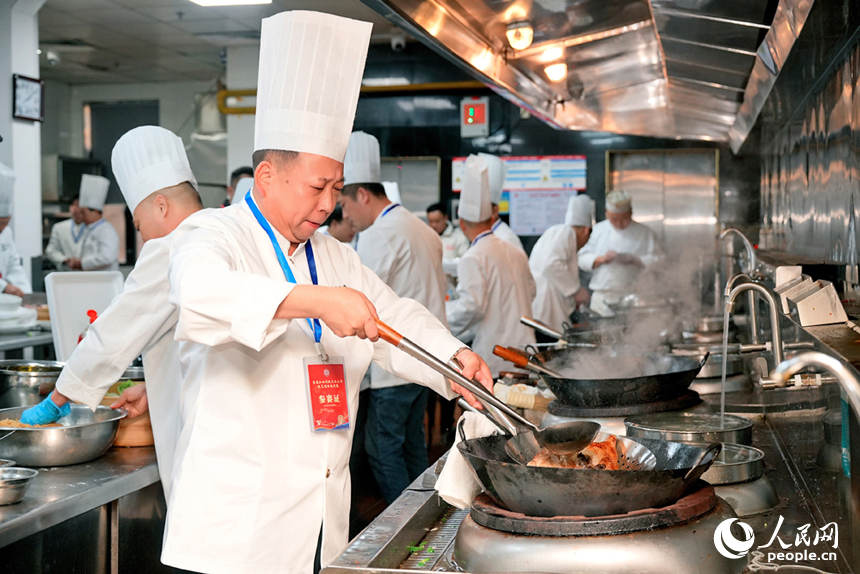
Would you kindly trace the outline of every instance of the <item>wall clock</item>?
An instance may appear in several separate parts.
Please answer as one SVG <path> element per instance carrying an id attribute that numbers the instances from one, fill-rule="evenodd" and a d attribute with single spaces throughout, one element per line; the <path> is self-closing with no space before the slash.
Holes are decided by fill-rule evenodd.
<path id="1" fill-rule="evenodd" d="M 31 120 L 40 122 L 44 120 L 44 81 L 15 74 L 13 74 L 13 117 L 19 119 Z"/>

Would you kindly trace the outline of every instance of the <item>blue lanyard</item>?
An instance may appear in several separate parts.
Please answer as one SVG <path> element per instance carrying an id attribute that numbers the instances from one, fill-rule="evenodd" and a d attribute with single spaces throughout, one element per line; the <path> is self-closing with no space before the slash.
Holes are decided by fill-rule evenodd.
<path id="1" fill-rule="evenodd" d="M 496 232 L 494 231 L 501 225 L 502 221 L 503 220 L 499 219 L 492 225 L 491 230 L 492 232 Z"/>
<path id="2" fill-rule="evenodd" d="M 276 256 L 288 282 L 297 284 L 295 277 L 269 223 L 259 210 L 252 197 L 250 192 L 248 192 L 245 199 L 258 222 L 268 236 L 273 246 Z M 305 244 L 306 255 L 309 269 L 313 285 L 317 285 L 318 283 L 315 261 L 310 239 Z M 306 319 L 312 331 L 315 343 L 320 343 L 322 331 L 319 319 L 312 319 Z"/>
<path id="3" fill-rule="evenodd" d="M 492 234 L 492 230 L 487 230 L 478 235 L 472 242 L 470 247 L 476 245 L 478 241 L 479 241 L 485 237 Z"/>
<path id="4" fill-rule="evenodd" d="M 392 210 L 395 208 L 400 206 L 400 204 L 398 203 L 394 203 L 386 208 L 379 217 L 381 218 L 385 216 Z"/>
<path id="5" fill-rule="evenodd" d="M 83 234 L 86 229 L 86 225 L 84 224 L 80 225 L 80 230 L 76 235 L 75 230 L 75 224 L 73 220 L 71 226 L 71 231 L 74 243 L 76 243 L 82 238 Z"/>

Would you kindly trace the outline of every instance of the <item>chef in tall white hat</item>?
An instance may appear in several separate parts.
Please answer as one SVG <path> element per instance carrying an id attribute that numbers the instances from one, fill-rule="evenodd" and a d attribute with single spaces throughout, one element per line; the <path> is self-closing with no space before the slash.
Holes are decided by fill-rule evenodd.
<path id="1" fill-rule="evenodd" d="M 78 204 L 78 197 L 76 196 L 70 201 L 69 210 L 71 217 L 56 223 L 52 226 L 50 239 L 44 254 L 58 270 L 67 270 L 69 262 L 73 259 L 80 260 L 83 236 L 86 229 L 86 224 L 83 219 L 83 215 Z"/>
<path id="2" fill-rule="evenodd" d="M 556 329 L 560 329 L 563 323 L 569 320 L 572 313 L 580 305 L 588 304 L 589 293 L 580 282 L 577 252 L 585 245 L 589 238 L 593 224 L 594 203 L 586 194 L 573 195 L 569 200 L 564 222 L 547 229 L 534 246 L 529 259 L 529 265 L 537 286 L 537 294 L 533 304 L 533 317 Z"/>
<path id="3" fill-rule="evenodd" d="M 83 217 L 86 227 L 82 241 L 80 259 L 71 259 L 68 264 L 70 269 L 90 271 L 111 271 L 119 269 L 118 257 L 119 253 L 119 237 L 112 225 L 104 219 L 102 214 L 110 185 L 110 180 L 102 176 L 85 174 L 81 178 L 79 201 L 79 208 Z"/>
<path id="4" fill-rule="evenodd" d="M 658 261 L 663 256 L 658 237 L 650 228 L 633 220 L 632 199 L 625 190 L 615 190 L 606 196 L 606 220 L 598 223 L 594 226 L 591 237 L 578 254 L 579 265 L 582 270 L 594 273 L 589 284 L 592 291 L 591 310 L 608 317 L 613 314 L 610 305 L 617 302 L 625 295 L 634 291 L 636 278 L 643 269 Z"/>
<path id="5" fill-rule="evenodd" d="M 176 229 L 185 233 L 172 247 L 169 266 L 170 298 L 179 311 L 175 338 L 182 341 L 181 431 L 174 459 L 162 561 L 169 566 L 203 573 L 308 573 L 337 556 L 347 542 L 349 498 L 348 463 L 360 381 L 372 360 L 401 377 L 453 396 L 451 386 L 442 377 L 378 338 L 377 316 L 445 361 L 457 355 L 467 376 L 476 376 L 486 387 L 492 384 L 486 364 L 452 336 L 441 322 L 416 301 L 398 297 L 342 243 L 317 231 L 333 209 L 343 183 L 343 161 L 354 116 L 372 25 L 312 12 L 283 12 L 262 21 L 254 155 L 255 183 L 249 199 L 191 217 Z"/>
<path id="6" fill-rule="evenodd" d="M 170 131 L 159 127 L 147 126 L 133 129 L 117 141 L 112 156 L 112 167 L 122 192 L 146 241 L 121 293 L 89 328 L 88 335 L 68 358 L 56 384 L 56 390 L 39 405 L 25 412 L 21 419 L 28 424 L 50 424 L 68 412 L 67 404 L 70 399 L 95 409 L 134 358 L 142 354 L 147 384 L 128 388 L 112 406 L 128 410 L 130 417 L 140 416 L 149 409 L 159 470 L 166 496 L 169 492 L 173 453 L 179 434 L 180 377 L 179 342 L 174 340 L 177 311 L 169 299 L 168 271 L 170 247 L 175 238 L 174 227 L 201 208 L 194 186 L 196 181 L 190 169 L 180 139 Z"/>
<path id="7" fill-rule="evenodd" d="M 351 221 L 361 234 L 357 249 L 361 262 L 370 269 L 399 296 L 413 299 L 428 309 L 440 323 L 446 326 L 445 309 L 446 280 L 442 266 L 442 242 L 438 235 L 408 210 L 390 199 L 381 180 L 379 141 L 373 136 L 360 131 L 351 135 L 344 162 L 344 187 L 339 199 L 344 217 Z M 387 502 L 392 503 L 411 482 L 426 469 L 429 464 L 423 423 L 429 389 L 396 376 L 377 363 L 371 367 L 369 402 L 366 436 L 366 448 L 375 477 Z"/>
<path id="8" fill-rule="evenodd" d="M 13 213 L 14 171 L 9 167 L 0 162 L 0 292 L 20 296 L 32 293 L 31 283 L 27 276 L 22 260 L 15 243 L 12 230 L 9 224 Z"/>
<path id="9" fill-rule="evenodd" d="M 472 244 L 459 261 L 457 290 L 458 298 L 447 303 L 447 316 L 452 332 L 458 336 L 468 333 L 474 333 L 473 347 L 478 354 L 486 358 L 491 371 L 495 377 L 504 367 L 504 361 L 491 353 L 495 345 L 520 347 L 535 343 L 534 331 L 520 323 L 520 318 L 530 313 L 536 290 L 525 252 L 496 236 L 492 230 L 492 207 L 488 165 L 484 158 L 472 154 L 466 161 L 466 173 L 458 208 L 461 229 Z"/>
<path id="10" fill-rule="evenodd" d="M 112 169 L 133 217 L 135 227 L 141 234 L 144 241 L 166 235 L 188 216 L 202 209 L 196 178 L 191 170 L 182 140 L 169 130 L 156 126 L 142 126 L 130 130 L 117 141 L 112 152 Z"/>
<path id="11" fill-rule="evenodd" d="M 497 156 L 480 152 L 478 156 L 482 158 L 487 165 L 493 214 L 492 217 L 493 221 L 492 228 L 493 233 L 503 240 L 507 242 L 521 250 L 525 253 L 521 240 L 505 222 L 500 218 L 499 211 L 507 170 L 505 162 Z"/>

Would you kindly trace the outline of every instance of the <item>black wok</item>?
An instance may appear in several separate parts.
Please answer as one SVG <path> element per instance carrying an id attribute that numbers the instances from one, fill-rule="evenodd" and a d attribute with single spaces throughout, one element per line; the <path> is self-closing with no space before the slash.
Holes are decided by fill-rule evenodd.
<path id="1" fill-rule="evenodd" d="M 472 467 L 483 489 L 497 504 L 514 512 L 537 517 L 568 516 L 601 516 L 623 514 L 636 510 L 663 507 L 674 503 L 687 493 L 691 485 L 708 469 L 720 450 L 721 444 L 716 442 L 705 449 L 668 441 L 627 437 L 651 450 L 657 459 L 655 470 L 596 470 L 531 467 L 518 464 L 508 457 L 505 451 L 506 436 L 491 436 L 463 441 L 457 444 L 460 451 Z"/>
<path id="2" fill-rule="evenodd" d="M 699 360 L 669 354 L 655 353 L 608 356 L 599 352 L 578 349 L 573 351 L 567 350 L 547 350 L 537 354 L 534 360 L 564 374 L 569 372 L 578 378 L 555 378 L 544 375 L 544 380 L 561 403 L 575 407 L 608 408 L 674 400 L 682 396 L 687 390 L 707 361 L 708 355 Z M 564 366 L 564 364 L 590 364 L 587 370 Z"/>

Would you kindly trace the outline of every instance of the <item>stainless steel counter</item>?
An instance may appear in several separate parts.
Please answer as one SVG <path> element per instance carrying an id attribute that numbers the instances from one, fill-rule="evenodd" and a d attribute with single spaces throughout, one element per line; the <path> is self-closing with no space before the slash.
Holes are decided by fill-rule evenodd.
<path id="1" fill-rule="evenodd" d="M 25 498 L 21 503 L 0 507 L 0 548 L 55 525 L 149 486 L 159 481 L 154 448 L 113 448 L 104 456 L 92 462 L 73 466 L 38 469 L 40 474 L 33 480 Z"/>
<path id="2" fill-rule="evenodd" d="M 0 352 L 16 350 L 53 344 L 52 332 L 39 329 L 35 329 L 22 333 L 6 334 L 0 335 Z"/>

